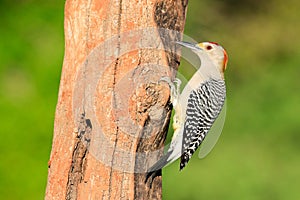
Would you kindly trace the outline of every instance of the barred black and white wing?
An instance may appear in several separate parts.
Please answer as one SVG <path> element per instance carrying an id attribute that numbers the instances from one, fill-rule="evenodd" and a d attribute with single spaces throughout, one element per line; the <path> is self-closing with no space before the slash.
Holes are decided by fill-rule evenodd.
<path id="1" fill-rule="evenodd" d="M 223 106 L 223 107 L 219 115 L 216 119 L 211 128 L 206 136 L 204 141 L 201 143 L 198 155 L 199 158 L 202 159 L 206 157 L 212 150 L 216 144 L 221 134 L 225 123 L 226 113 L 226 99 Z"/>
<path id="2" fill-rule="evenodd" d="M 223 107 L 226 95 L 226 88 L 224 80 L 217 80 L 211 79 L 201 84 L 199 88 L 192 91 L 189 96 L 188 103 L 186 111 L 186 118 L 183 131 L 182 150 L 180 166 L 180 170 L 183 169 L 202 142 L 218 116 Z"/>

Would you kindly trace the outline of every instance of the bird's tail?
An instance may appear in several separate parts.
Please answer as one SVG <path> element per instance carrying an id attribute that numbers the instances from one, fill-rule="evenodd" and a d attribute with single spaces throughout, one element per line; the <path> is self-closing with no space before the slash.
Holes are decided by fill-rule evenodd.
<path id="1" fill-rule="evenodd" d="M 164 155 L 163 156 L 161 159 L 156 162 L 153 166 L 148 169 L 148 172 L 155 171 L 156 171 L 163 168 L 164 167 L 168 164 L 168 159 L 172 153 L 171 151 L 169 152 L 168 152 Z"/>
<path id="2" fill-rule="evenodd" d="M 159 160 L 152 166 L 146 171 L 148 171 L 146 177 L 146 182 L 152 175 L 156 176 L 162 173 L 158 173 L 158 171 L 159 171 L 168 164 L 168 160 L 170 156 L 172 153 L 172 151 L 169 152 L 168 151 L 165 155 L 164 154 L 160 160 Z M 154 179 L 154 177 L 151 178 Z"/>
<path id="3" fill-rule="evenodd" d="M 161 157 L 156 163 L 147 170 L 148 171 L 146 180 L 153 175 L 158 174 L 158 171 L 167 165 L 173 162 L 178 159 L 181 155 L 182 137 L 182 133 L 183 129 L 181 128 L 176 130 L 172 138 L 172 141 L 170 146 L 166 154 Z"/>

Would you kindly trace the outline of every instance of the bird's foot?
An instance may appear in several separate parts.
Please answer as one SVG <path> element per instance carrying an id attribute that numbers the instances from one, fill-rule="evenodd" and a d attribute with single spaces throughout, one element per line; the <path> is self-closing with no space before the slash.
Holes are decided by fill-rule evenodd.
<path id="1" fill-rule="evenodd" d="M 165 81 L 164 82 L 168 83 L 169 86 L 171 91 L 171 101 L 174 108 L 179 102 L 180 94 L 180 90 L 181 80 L 177 78 L 176 77 L 174 81 L 171 81 L 170 77 L 163 77 L 159 80 L 161 81 Z"/>

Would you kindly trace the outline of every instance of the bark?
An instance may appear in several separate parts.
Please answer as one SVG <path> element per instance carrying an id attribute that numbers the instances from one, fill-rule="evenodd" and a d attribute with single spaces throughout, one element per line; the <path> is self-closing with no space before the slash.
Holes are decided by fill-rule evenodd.
<path id="1" fill-rule="evenodd" d="M 54 134 L 51 154 L 48 166 L 48 179 L 45 199 L 161 199 L 161 176 L 155 178 L 151 186 L 151 181 L 145 182 L 145 176 L 147 168 L 154 163 L 162 152 L 170 117 L 171 109 L 169 102 L 169 89 L 167 85 L 158 81 L 164 76 L 174 77 L 179 63 L 179 57 L 176 53 L 176 47 L 169 41 L 180 40 L 184 28 L 187 0 L 145 1 L 117 0 L 113 1 L 67 0 L 65 7 L 65 53 L 55 117 Z"/>

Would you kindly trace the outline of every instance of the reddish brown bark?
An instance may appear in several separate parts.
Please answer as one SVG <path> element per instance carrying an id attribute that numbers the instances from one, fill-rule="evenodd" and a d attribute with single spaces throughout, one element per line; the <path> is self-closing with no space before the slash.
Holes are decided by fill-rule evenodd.
<path id="1" fill-rule="evenodd" d="M 169 41 L 179 40 L 184 26 L 187 0 L 176 1 L 172 0 L 160 1 L 151 0 L 145 1 L 118 0 L 114 1 L 105 0 L 99 1 L 67 0 L 65 7 L 65 54 L 55 118 L 54 136 L 49 164 L 48 180 L 45 199 L 161 199 L 161 177 L 155 178 L 151 188 L 149 182 L 145 183 L 145 171 L 157 158 L 162 149 L 170 117 L 169 90 L 165 84 L 158 83 L 162 76 L 174 76 L 178 65 L 178 56 L 172 53 L 175 47 L 169 46 Z M 168 31 L 157 28 L 171 29 L 176 31 Z"/>

